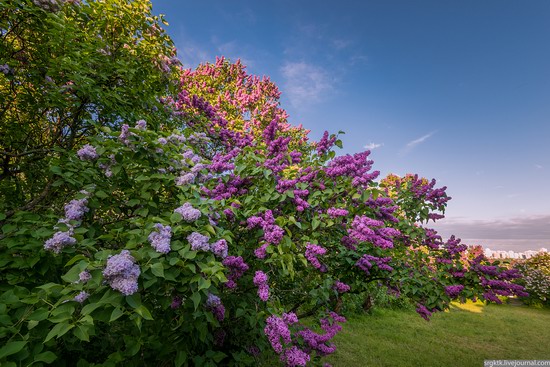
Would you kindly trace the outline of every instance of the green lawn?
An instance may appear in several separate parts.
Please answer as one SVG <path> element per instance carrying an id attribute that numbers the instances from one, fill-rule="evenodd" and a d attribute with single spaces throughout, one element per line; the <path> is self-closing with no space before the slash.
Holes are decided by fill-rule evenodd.
<path id="1" fill-rule="evenodd" d="M 438 366 L 453 367 L 483 366 L 483 359 L 550 359 L 550 310 L 530 308 L 524 306 L 471 304 L 454 305 L 450 311 L 433 315 L 431 321 L 426 322 L 413 311 L 377 309 L 370 315 L 349 317 L 340 334 L 334 339 L 339 350 L 327 360 L 335 367 L 386 366 L 390 367 L 407 366 L 429 367 Z"/>

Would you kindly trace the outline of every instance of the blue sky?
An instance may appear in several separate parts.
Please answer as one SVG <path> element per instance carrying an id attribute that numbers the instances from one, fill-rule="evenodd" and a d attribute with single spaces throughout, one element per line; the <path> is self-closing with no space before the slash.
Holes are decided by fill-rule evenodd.
<path id="1" fill-rule="evenodd" d="M 376 169 L 385 174 L 417 173 L 447 186 L 451 197 L 445 220 L 435 227 L 444 235 L 456 234 L 470 244 L 478 243 L 493 249 L 536 249 L 550 246 L 550 46 L 550 0 L 427 1 L 224 1 L 190 2 L 167 0 L 153 0 L 154 13 L 164 13 L 169 24 L 167 30 L 175 42 L 184 65 L 192 67 L 221 55 L 245 62 L 250 73 L 270 76 L 282 90 L 282 106 L 290 113 L 290 121 L 310 129 L 312 139 L 318 139 L 326 129 L 333 132 L 343 130 L 344 153 L 359 152 L 370 146 Z"/>

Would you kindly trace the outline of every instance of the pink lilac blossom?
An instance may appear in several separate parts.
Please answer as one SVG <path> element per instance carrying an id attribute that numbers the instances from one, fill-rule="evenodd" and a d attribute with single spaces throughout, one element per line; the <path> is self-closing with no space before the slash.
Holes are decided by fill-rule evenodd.
<path id="1" fill-rule="evenodd" d="M 171 251 L 170 242 L 172 234 L 170 226 L 164 226 L 158 222 L 154 227 L 156 231 L 151 233 L 148 237 L 148 239 L 155 251 L 162 253 L 167 253 Z"/>
<path id="2" fill-rule="evenodd" d="M 208 242 L 209 238 L 206 236 L 196 232 L 192 232 L 191 234 L 187 236 L 187 240 L 191 245 L 191 249 L 194 251 L 208 251 L 210 250 L 210 246 Z"/>
<path id="3" fill-rule="evenodd" d="M 264 302 L 268 300 L 269 296 L 269 285 L 267 284 L 268 278 L 268 277 L 264 272 L 260 271 L 256 271 L 255 275 L 253 279 L 253 283 L 258 287 L 258 295 L 260 299 Z"/>
<path id="4" fill-rule="evenodd" d="M 54 234 L 52 238 L 51 238 L 45 242 L 44 247 L 47 250 L 52 251 L 58 255 L 64 247 L 71 246 L 76 244 L 77 240 L 71 236 L 72 232 L 63 232 L 59 231 Z"/>
<path id="5" fill-rule="evenodd" d="M 186 202 L 180 207 L 174 210 L 175 213 L 179 213 L 185 221 L 189 222 L 193 222 L 200 218 L 201 214 L 200 210 L 194 208 L 190 203 Z"/>
<path id="6" fill-rule="evenodd" d="M 225 286 L 232 289 L 237 286 L 236 281 L 250 268 L 243 260 L 241 256 L 236 257 L 234 256 L 228 256 L 221 262 L 227 269 L 228 267 L 229 272 L 227 276 L 228 281 L 225 284 Z"/>
<path id="7" fill-rule="evenodd" d="M 305 256 L 306 258 L 312 265 L 314 267 L 322 272 L 324 272 L 327 270 L 325 265 L 321 264 L 317 257 L 325 254 L 326 253 L 326 249 L 322 247 L 315 244 L 309 244 L 309 242 L 306 246 Z"/>
<path id="8" fill-rule="evenodd" d="M 81 303 L 82 303 L 89 297 L 89 293 L 85 291 L 81 291 L 79 294 L 74 297 L 74 301 Z"/>
<path id="9" fill-rule="evenodd" d="M 120 292 L 126 296 L 134 294 L 138 289 L 138 278 L 141 272 L 139 266 L 135 264 L 135 260 L 128 250 L 122 250 L 120 254 L 108 257 L 107 264 L 103 272 L 104 280 L 111 286 L 111 288 Z"/>
<path id="10" fill-rule="evenodd" d="M 79 150 L 77 152 L 78 157 L 82 160 L 96 160 L 99 156 L 96 151 L 95 147 L 89 144 L 86 144 Z"/>

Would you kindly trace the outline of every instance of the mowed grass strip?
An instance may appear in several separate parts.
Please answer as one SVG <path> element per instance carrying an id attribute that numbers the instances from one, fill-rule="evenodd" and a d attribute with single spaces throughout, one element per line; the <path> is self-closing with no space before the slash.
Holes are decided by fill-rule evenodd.
<path id="1" fill-rule="evenodd" d="M 550 310 L 508 305 L 487 305 L 469 303 L 464 305 L 454 304 L 449 312 L 434 314 L 428 323 L 413 311 L 382 309 L 375 309 L 372 315 L 354 316 L 349 318 L 342 331 L 335 339 L 338 348 L 336 353 L 327 359 L 334 366 L 356 367 L 370 366 L 374 367 L 383 366 L 393 367 L 404 366 L 433 367 L 437 366 L 456 367 L 483 366 L 483 360 L 496 359 L 550 360 Z"/>

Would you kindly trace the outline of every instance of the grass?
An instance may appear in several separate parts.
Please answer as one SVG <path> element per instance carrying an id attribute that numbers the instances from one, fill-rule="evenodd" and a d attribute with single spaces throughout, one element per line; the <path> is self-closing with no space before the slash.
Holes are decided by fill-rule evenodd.
<path id="1" fill-rule="evenodd" d="M 413 311 L 382 309 L 375 309 L 373 314 L 350 317 L 335 340 L 339 350 L 326 360 L 335 367 L 342 366 L 348 367 L 379 366 L 397 367 L 402 366 L 434 367 L 439 366 L 452 367 L 483 366 L 483 361 L 490 359 L 522 359 L 526 360 L 539 359 L 550 359 L 550 310 L 508 305 L 487 305 L 470 303 L 463 305 L 454 304 L 449 312 L 434 314 L 429 322 L 424 321 Z"/>

